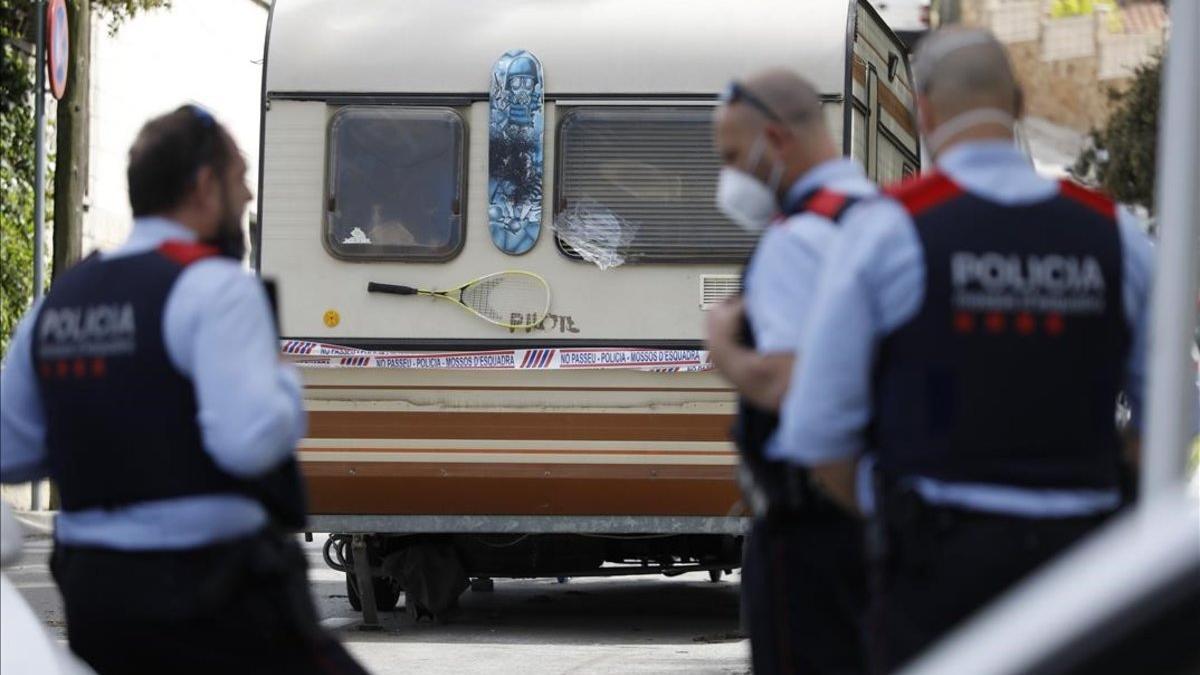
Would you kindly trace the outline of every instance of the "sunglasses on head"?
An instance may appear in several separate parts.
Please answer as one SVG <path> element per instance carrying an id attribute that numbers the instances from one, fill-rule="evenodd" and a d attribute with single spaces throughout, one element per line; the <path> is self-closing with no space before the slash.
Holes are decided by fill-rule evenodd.
<path id="1" fill-rule="evenodd" d="M 739 102 L 744 102 L 757 110 L 773 122 L 783 123 L 782 118 L 777 114 L 760 98 L 751 92 L 744 86 L 736 81 L 732 81 L 726 88 L 720 98 L 721 102 L 727 105 Z"/>

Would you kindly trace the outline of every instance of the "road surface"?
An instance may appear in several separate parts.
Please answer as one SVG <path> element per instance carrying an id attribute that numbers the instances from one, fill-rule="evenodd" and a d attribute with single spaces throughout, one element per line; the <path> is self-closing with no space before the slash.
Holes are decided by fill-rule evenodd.
<path id="1" fill-rule="evenodd" d="M 657 576 L 624 578 L 574 579 L 562 585 L 552 580 L 496 580 L 494 592 L 466 592 L 462 599 L 462 612 L 450 625 L 412 624 L 402 610 L 382 613 L 383 631 L 361 631 L 359 615 L 348 607 L 343 576 L 325 567 L 320 556 L 321 538 L 304 546 L 309 558 L 313 594 L 323 621 L 370 671 L 377 674 L 518 672 L 523 675 L 571 673 L 749 673 L 747 641 L 738 633 L 738 574 L 712 584 L 706 574 L 696 573 L 670 579 Z M 51 541 L 42 538 L 27 540 L 23 561 L 4 571 L 56 637 L 65 642 L 65 624 L 59 596 L 47 569 Z"/>

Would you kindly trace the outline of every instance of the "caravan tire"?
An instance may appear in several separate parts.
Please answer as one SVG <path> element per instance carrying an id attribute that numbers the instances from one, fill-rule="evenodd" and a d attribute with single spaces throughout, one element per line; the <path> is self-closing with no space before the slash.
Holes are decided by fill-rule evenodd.
<path id="1" fill-rule="evenodd" d="M 397 584 L 391 584 L 388 579 L 378 578 L 373 579 L 376 609 L 380 611 L 390 611 L 394 609 L 399 599 L 401 592 Z M 349 603 L 354 611 L 362 611 L 362 603 L 357 588 L 356 580 L 353 574 L 346 573 L 346 590 Z"/>

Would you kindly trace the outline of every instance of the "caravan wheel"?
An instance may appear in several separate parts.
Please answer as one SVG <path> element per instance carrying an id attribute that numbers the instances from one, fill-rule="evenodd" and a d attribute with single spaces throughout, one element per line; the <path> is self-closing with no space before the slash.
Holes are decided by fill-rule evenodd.
<path id="1" fill-rule="evenodd" d="M 398 584 L 384 578 L 374 578 L 373 581 L 376 609 L 380 611 L 390 611 L 394 609 L 402 592 Z M 346 573 L 346 583 L 347 597 L 352 608 L 356 611 L 362 611 L 362 604 L 357 588 L 356 578 L 352 574 Z"/>

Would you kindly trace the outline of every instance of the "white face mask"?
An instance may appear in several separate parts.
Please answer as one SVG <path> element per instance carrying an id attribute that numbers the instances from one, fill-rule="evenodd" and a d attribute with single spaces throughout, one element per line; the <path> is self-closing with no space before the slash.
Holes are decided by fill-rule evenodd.
<path id="1" fill-rule="evenodd" d="M 967 129 L 987 124 L 1003 126 L 1011 130 L 1015 124 L 1015 119 L 1011 113 L 997 108 L 979 108 L 966 111 L 947 120 L 938 126 L 925 140 L 926 148 L 935 156 L 940 152 L 945 144 L 955 135 Z"/>
<path id="2" fill-rule="evenodd" d="M 719 177 L 716 200 L 719 210 L 741 227 L 749 232 L 757 232 L 763 230 L 771 221 L 779 211 L 777 196 L 778 186 L 782 179 L 783 167 L 777 164 L 772 168 L 770 185 L 765 184 L 749 173 L 740 169 L 728 166 L 722 167 Z M 755 166 L 761 157 L 763 140 L 760 135 L 751 152 L 750 167 Z"/>

